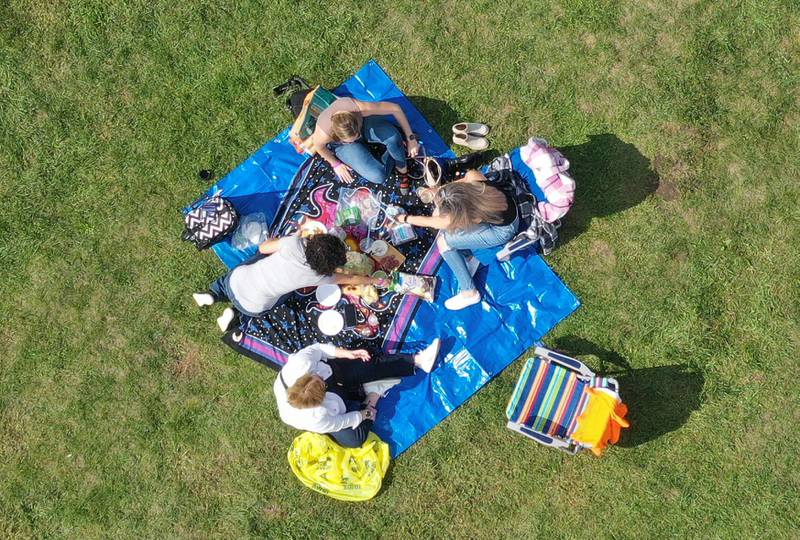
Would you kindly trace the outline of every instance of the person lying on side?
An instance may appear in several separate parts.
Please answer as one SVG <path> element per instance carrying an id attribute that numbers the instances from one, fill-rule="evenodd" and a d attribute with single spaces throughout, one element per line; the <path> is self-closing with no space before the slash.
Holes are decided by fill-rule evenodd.
<path id="1" fill-rule="evenodd" d="M 418 142 L 401 107 L 392 102 L 369 102 L 348 98 L 339 98 L 319 115 L 313 136 L 314 148 L 333 168 L 338 177 L 346 183 L 352 182 L 354 177 L 350 169 L 373 184 L 384 184 L 395 168 L 400 176 L 400 190 L 407 194 L 410 184 L 406 164 L 407 154 L 413 158 L 418 153 Z M 365 143 L 379 143 L 387 147 L 380 160 L 375 159 Z M 393 116 L 400 128 L 388 120 L 386 116 Z"/>
<path id="2" fill-rule="evenodd" d="M 251 317 L 257 317 L 281 303 L 295 290 L 325 284 L 361 285 L 365 284 L 384 285 L 380 279 L 364 276 L 346 274 L 338 271 L 346 262 L 347 247 L 338 237 L 328 234 L 318 234 L 305 239 L 298 236 L 289 236 L 265 241 L 259 247 L 258 259 L 238 266 L 211 283 L 207 293 L 194 293 L 193 298 L 199 306 L 211 305 L 220 301 L 229 301 L 238 312 Z M 222 331 L 226 331 L 235 316 L 234 309 L 226 308 L 217 321 Z"/>
<path id="3" fill-rule="evenodd" d="M 343 447 L 360 447 L 366 439 L 375 419 L 377 402 L 388 389 L 400 382 L 399 377 L 412 376 L 418 368 L 427 373 L 433 369 L 439 350 L 439 340 L 435 339 L 425 350 L 413 355 L 404 354 L 386 355 L 374 360 L 366 350 L 348 350 L 328 344 L 313 344 L 289 356 L 286 363 L 279 373 L 273 386 L 281 421 L 297 429 L 328 435 Z M 357 399 L 366 393 L 366 399 Z"/>
<path id="4" fill-rule="evenodd" d="M 441 233 L 437 237 L 437 244 L 444 259 L 457 278 L 460 292 L 446 301 L 445 306 L 452 310 L 459 310 L 480 302 L 481 295 L 476 288 L 464 258 L 471 250 L 501 246 L 513 238 L 517 232 L 519 219 L 512 185 L 493 185 L 486 182 L 486 177 L 477 170 L 471 170 L 461 179 L 437 188 L 424 188 L 432 198 L 435 208 L 433 216 L 400 215 L 396 219 L 401 223 L 406 222 L 418 226 L 440 229 Z"/>

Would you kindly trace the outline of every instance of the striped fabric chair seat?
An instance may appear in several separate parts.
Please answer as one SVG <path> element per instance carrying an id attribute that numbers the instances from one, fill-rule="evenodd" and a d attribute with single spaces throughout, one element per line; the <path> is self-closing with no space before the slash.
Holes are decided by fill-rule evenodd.
<path id="1" fill-rule="evenodd" d="M 566 438 L 576 429 L 576 420 L 585 407 L 587 400 L 585 389 L 589 386 L 603 386 L 606 380 L 594 377 L 589 382 L 579 379 L 577 373 L 543 359 L 536 357 L 528 359 L 506 410 L 506 415 L 510 421 L 523 425 L 533 430 L 552 436 Z"/>

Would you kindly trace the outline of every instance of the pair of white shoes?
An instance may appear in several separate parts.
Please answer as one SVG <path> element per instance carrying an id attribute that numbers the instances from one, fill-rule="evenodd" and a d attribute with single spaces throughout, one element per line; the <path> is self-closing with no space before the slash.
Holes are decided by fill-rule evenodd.
<path id="1" fill-rule="evenodd" d="M 437 359 L 440 347 L 440 339 L 437 338 L 427 347 L 414 356 L 414 362 L 415 366 L 427 373 L 431 372 Z M 369 382 L 363 384 L 364 391 L 368 394 L 376 394 L 382 397 L 392 388 L 401 382 L 401 378 L 390 378 Z"/>
<path id="2" fill-rule="evenodd" d="M 490 130 L 489 126 L 481 123 L 459 123 L 452 126 L 453 135 L 452 139 L 455 144 L 462 145 L 474 150 L 486 150 L 489 146 L 489 141 L 485 138 L 488 134 Z"/>
<path id="3" fill-rule="evenodd" d="M 228 307 L 223 312 L 217 319 L 217 323 L 222 332 L 226 332 L 235 317 L 235 313 L 232 308 Z M 215 302 L 214 297 L 208 293 L 193 293 L 193 298 L 197 305 L 201 307 L 213 305 Z"/>

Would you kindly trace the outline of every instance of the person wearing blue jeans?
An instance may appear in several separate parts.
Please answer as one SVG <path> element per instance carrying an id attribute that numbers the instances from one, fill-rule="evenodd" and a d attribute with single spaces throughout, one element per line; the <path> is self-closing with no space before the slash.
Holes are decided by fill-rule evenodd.
<path id="1" fill-rule="evenodd" d="M 313 136 L 314 148 L 332 167 L 338 178 L 348 184 L 355 179 L 350 169 L 373 184 L 384 184 L 395 169 L 400 176 L 400 189 L 405 195 L 410 187 L 406 163 L 407 156 L 416 157 L 419 148 L 417 140 L 400 106 L 390 102 L 367 102 L 349 98 L 340 98 L 319 114 Z M 379 143 L 387 147 L 380 159 L 376 159 L 369 151 L 366 143 Z M 387 117 L 393 117 L 397 124 L 390 121 Z"/>
<path id="2" fill-rule="evenodd" d="M 445 306 L 452 310 L 459 310 L 478 303 L 481 297 L 468 270 L 465 257 L 472 250 L 500 246 L 512 239 L 517 232 L 519 219 L 512 185 L 492 185 L 481 172 L 473 170 L 468 172 L 463 179 L 435 188 L 424 188 L 430 189 L 435 207 L 434 216 L 417 216 L 401 215 L 396 218 L 400 223 L 407 222 L 413 225 L 440 229 L 441 233 L 437 238 L 437 244 L 443 257 L 458 281 L 460 292 L 446 301 Z"/>

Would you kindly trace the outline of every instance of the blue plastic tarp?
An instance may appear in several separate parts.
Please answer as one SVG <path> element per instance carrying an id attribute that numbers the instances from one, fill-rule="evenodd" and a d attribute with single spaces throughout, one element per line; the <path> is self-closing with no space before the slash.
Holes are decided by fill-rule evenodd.
<path id="1" fill-rule="evenodd" d="M 481 304 L 456 312 L 447 310 L 442 303 L 459 290 L 456 281 L 448 266 L 438 263 L 440 255 L 432 250 L 428 272 L 435 272 L 441 283 L 435 303 L 417 302 L 405 312 L 400 307 L 395 333 L 387 343 L 400 343 L 398 349 L 411 352 L 420 349 L 438 337 L 442 339 L 442 352 L 436 369 L 429 375 L 421 373 L 406 379 L 381 401 L 374 431 L 389 444 L 393 457 L 403 452 L 539 340 L 551 329 L 580 305 L 578 299 L 538 255 L 531 253 L 500 263 L 481 254 L 480 260 L 488 263 L 476 272 L 476 283 L 484 295 Z M 221 190 L 242 215 L 262 211 L 270 220 L 277 211 L 305 157 L 297 153 L 289 141 L 287 129 L 266 144 L 210 189 L 209 194 Z M 391 100 L 401 105 L 412 127 L 424 143 L 428 155 L 454 156 L 447 145 L 375 61 L 370 61 L 334 92 L 341 96 L 347 95 L 370 101 Z M 237 250 L 227 240 L 214 246 L 215 253 L 230 268 L 247 259 L 255 249 Z M 538 190 L 530 170 L 519 160 L 519 150 L 510 152 L 512 162 L 529 181 L 534 192 Z M 496 421 L 503 422 L 503 411 L 498 410 Z"/>

